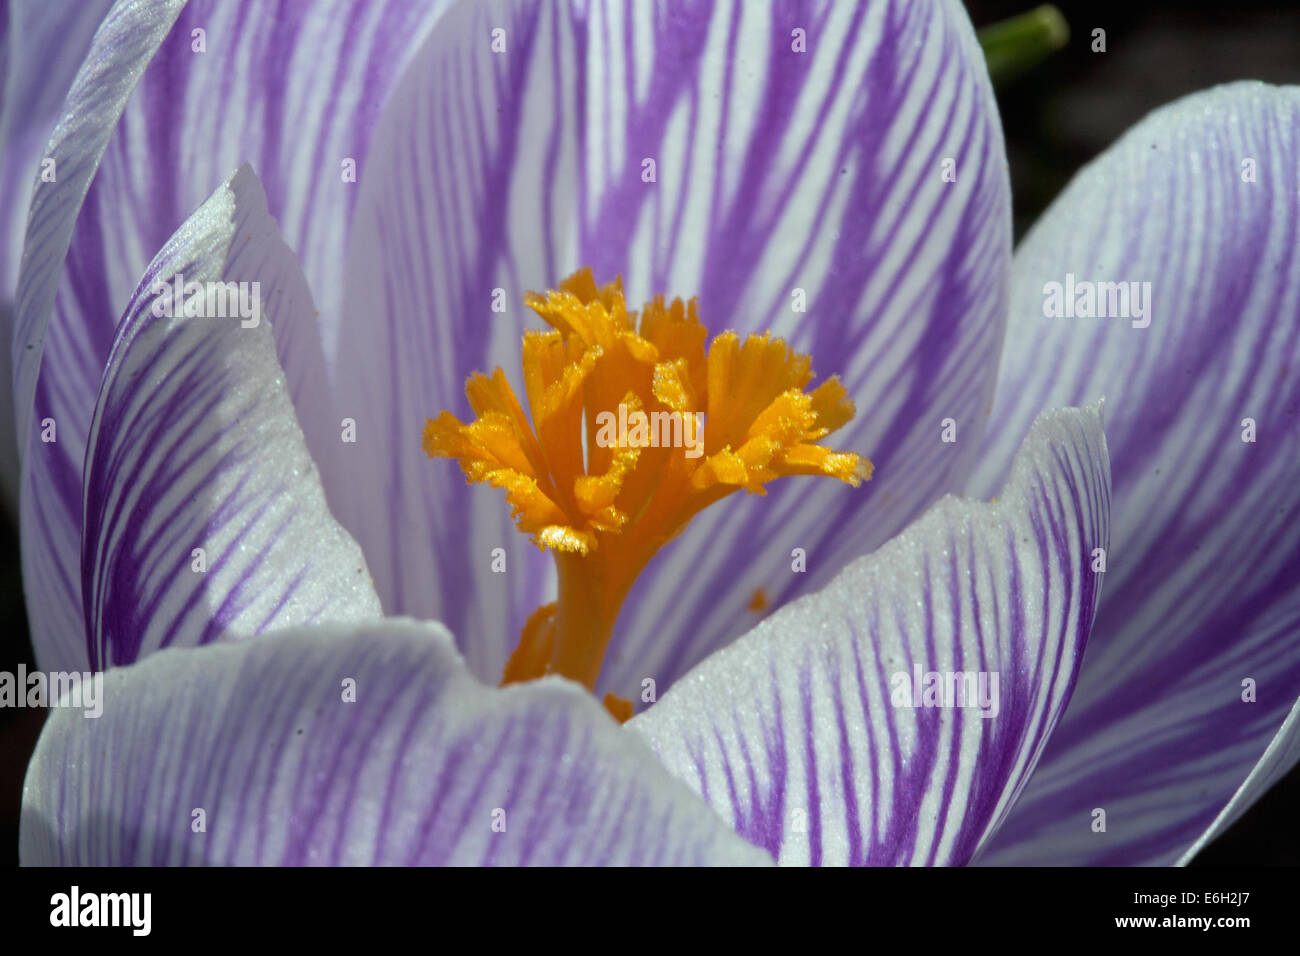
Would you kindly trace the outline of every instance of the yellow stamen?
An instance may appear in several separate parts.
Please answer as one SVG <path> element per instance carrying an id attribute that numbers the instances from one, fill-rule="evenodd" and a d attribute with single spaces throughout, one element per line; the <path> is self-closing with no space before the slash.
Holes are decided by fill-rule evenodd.
<path id="1" fill-rule="evenodd" d="M 559 605 L 555 602 L 540 606 L 530 615 L 524 626 L 519 644 L 507 662 L 504 673 L 503 684 L 527 680 L 544 671 L 553 651 L 555 632 L 555 616 Z"/>
<path id="2" fill-rule="evenodd" d="M 538 609 L 529 619 L 504 673 L 503 684 L 559 673 L 594 689 L 622 602 L 647 562 L 703 508 L 739 489 L 764 495 L 767 482 L 789 475 L 827 475 L 856 486 L 872 475 L 867 459 L 815 444 L 853 418 L 854 406 L 835 377 L 806 392 L 813 377 L 810 357 L 795 353 L 779 338 L 722 332 L 707 345 L 708 332 L 698 319 L 696 301 L 653 299 L 638 315 L 626 311 L 620 279 L 599 288 L 586 268 L 544 295 L 529 294 L 525 300 L 552 329 L 526 332 L 521 348 L 527 416 L 502 370 L 471 376 L 465 390 L 477 418 L 465 424 L 446 411 L 426 423 L 422 444 L 428 456 L 458 459 L 468 480 L 503 488 L 519 528 L 555 555 L 559 584 L 558 601 Z M 631 715 L 632 703 L 608 694 L 604 704 L 620 720 Z M 758 612 L 767 605 L 760 589 L 749 606 Z"/>
<path id="3" fill-rule="evenodd" d="M 622 724 L 633 716 L 633 706 L 630 700 L 620 698 L 609 692 L 602 701 L 610 714 Z"/>

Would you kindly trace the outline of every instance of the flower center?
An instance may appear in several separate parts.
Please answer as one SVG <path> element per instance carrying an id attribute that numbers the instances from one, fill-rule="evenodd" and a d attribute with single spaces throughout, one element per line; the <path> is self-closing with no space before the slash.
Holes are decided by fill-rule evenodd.
<path id="1" fill-rule="evenodd" d="M 815 443 L 853 418 L 855 408 L 835 376 L 808 392 L 811 359 L 766 334 L 740 338 L 729 330 L 711 339 L 698 317 L 696 301 L 654 299 L 638 314 L 626 311 L 620 279 L 598 288 L 589 269 L 580 270 L 544 296 L 530 293 L 525 300 L 552 329 L 524 333 L 521 366 L 530 415 L 526 414 L 502 370 L 471 375 L 465 390 L 477 418 L 465 424 L 446 411 L 426 422 L 422 444 L 428 456 L 458 459 L 468 480 L 503 488 L 520 530 L 556 557 L 559 598 L 533 612 L 505 669 L 503 684 L 559 673 L 594 689 L 622 602 L 647 562 L 703 508 L 740 489 L 765 495 L 765 483 L 786 475 L 827 475 L 856 486 L 872 474 L 869 460 Z M 608 694 L 605 704 L 621 720 L 631 715 L 631 703 Z"/>

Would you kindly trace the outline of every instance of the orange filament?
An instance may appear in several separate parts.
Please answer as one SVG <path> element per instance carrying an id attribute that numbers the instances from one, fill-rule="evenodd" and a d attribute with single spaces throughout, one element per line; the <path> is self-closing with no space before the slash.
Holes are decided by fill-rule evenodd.
<path id="1" fill-rule="evenodd" d="M 609 692 L 604 698 L 603 703 L 612 716 L 622 724 L 633 716 L 633 706 L 630 700 L 620 698 Z"/>

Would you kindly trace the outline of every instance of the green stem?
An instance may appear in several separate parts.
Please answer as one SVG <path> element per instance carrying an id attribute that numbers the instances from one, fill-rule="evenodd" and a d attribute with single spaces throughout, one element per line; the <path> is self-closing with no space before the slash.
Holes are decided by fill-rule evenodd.
<path id="1" fill-rule="evenodd" d="M 1069 37 L 1068 25 L 1060 11 L 1049 3 L 1028 12 L 980 29 L 977 35 L 984 52 L 989 71 L 995 85 L 1000 86 L 1022 75 L 1065 45 Z"/>

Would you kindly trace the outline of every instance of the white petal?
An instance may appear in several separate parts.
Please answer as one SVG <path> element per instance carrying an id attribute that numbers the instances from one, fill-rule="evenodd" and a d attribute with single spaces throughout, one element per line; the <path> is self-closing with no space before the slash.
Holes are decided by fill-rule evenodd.
<path id="1" fill-rule="evenodd" d="M 74 709 L 53 709 L 32 758 L 24 789 L 20 852 L 26 865 L 177 865 L 762 864 L 767 856 L 730 832 L 700 800 L 666 774 L 642 743 L 624 733 L 586 691 L 559 678 L 502 690 L 475 682 L 441 626 L 392 620 L 358 630 L 332 627 L 281 633 L 262 641 L 163 651 L 105 675 L 102 716 L 90 720 Z"/>

